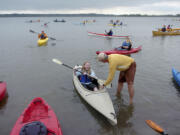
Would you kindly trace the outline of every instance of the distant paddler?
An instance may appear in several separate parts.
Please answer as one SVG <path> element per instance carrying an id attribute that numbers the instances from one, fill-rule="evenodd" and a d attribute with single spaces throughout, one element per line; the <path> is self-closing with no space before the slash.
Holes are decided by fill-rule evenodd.
<path id="1" fill-rule="evenodd" d="M 163 25 L 162 29 L 161 30 L 162 32 L 166 32 L 166 25 Z"/>
<path id="2" fill-rule="evenodd" d="M 123 83 L 126 82 L 127 82 L 128 86 L 129 97 L 130 97 L 129 103 L 131 104 L 133 103 L 134 91 L 134 85 L 133 87 L 135 75 L 136 69 L 136 63 L 134 59 L 130 57 L 124 55 L 116 54 L 107 55 L 104 53 L 100 53 L 97 57 L 100 62 L 107 63 L 105 62 L 109 63 L 109 73 L 107 79 L 104 83 L 104 84 L 99 87 L 102 89 L 109 84 L 113 80 L 116 70 L 120 71 L 118 83 L 118 86 L 116 95 L 119 96 L 121 92 L 123 87 Z"/>
<path id="3" fill-rule="evenodd" d="M 112 36 L 113 34 L 113 32 L 111 28 L 108 33 L 107 31 L 106 33 L 106 29 L 105 32 L 108 36 Z"/>
<path id="4" fill-rule="evenodd" d="M 47 34 L 43 31 L 40 32 L 42 33 L 38 34 L 38 38 L 42 39 L 46 39 L 47 38 Z"/>

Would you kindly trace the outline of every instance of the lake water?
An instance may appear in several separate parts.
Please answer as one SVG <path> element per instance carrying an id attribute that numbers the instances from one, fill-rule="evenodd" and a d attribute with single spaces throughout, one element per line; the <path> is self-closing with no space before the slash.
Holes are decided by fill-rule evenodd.
<path id="1" fill-rule="evenodd" d="M 67 23 L 53 23 L 54 17 L 23 17 L 15 18 L 0 18 L 0 35 L 1 39 L 0 46 L 0 79 L 7 82 L 7 89 L 8 95 L 4 101 L 0 103 L 0 135 L 8 135 L 13 127 L 17 119 L 33 98 L 37 97 L 41 97 L 45 99 L 55 112 L 60 122 L 62 129 L 64 135 L 130 135 L 154 135 L 158 134 L 146 125 L 145 120 L 150 119 L 157 123 L 167 130 L 170 135 L 180 135 L 180 89 L 173 80 L 171 71 L 172 67 L 180 71 L 180 64 L 179 60 L 180 52 L 180 36 L 152 37 L 152 31 L 164 25 L 173 24 L 174 29 L 180 27 L 179 21 L 174 21 L 178 18 L 164 17 L 74 17 L 64 17 Z M 129 97 L 126 83 L 123 89 L 121 98 L 115 97 L 119 72 L 117 72 L 113 81 L 113 85 L 112 89 L 108 89 L 110 95 L 117 115 L 118 122 L 117 126 L 111 126 L 105 118 L 91 107 L 77 94 L 72 81 L 72 71 L 62 66 L 56 64 L 52 62 L 52 58 L 56 58 L 69 65 L 73 66 L 77 64 L 81 64 L 85 61 L 89 61 L 99 78 L 106 79 L 108 72 L 108 65 L 96 61 L 96 50 L 108 50 L 121 45 L 125 39 L 109 39 L 98 37 L 88 36 L 87 31 L 103 33 L 113 27 L 107 25 L 111 19 L 118 19 L 124 22 L 128 26 L 117 27 L 113 28 L 114 35 L 130 35 L 134 48 L 142 44 L 142 51 L 131 55 L 135 60 L 137 64 L 137 70 L 135 80 L 135 94 L 133 106 L 129 106 Z M 31 29 L 39 33 L 42 29 L 50 36 L 58 40 L 49 40 L 47 46 L 37 47 L 37 35 L 28 31 Z M 85 19 L 90 20 L 96 19 L 96 23 L 91 23 L 84 25 L 79 24 Z M 41 19 L 41 23 L 26 23 L 26 21 Z M 50 22 L 47 27 L 41 26 L 46 22 Z M 58 17 L 59 20 L 63 18 Z"/>

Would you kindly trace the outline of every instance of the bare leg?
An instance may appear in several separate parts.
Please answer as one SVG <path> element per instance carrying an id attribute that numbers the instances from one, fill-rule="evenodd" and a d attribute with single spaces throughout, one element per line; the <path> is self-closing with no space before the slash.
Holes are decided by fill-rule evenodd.
<path id="1" fill-rule="evenodd" d="M 98 88 L 96 87 L 95 86 L 94 91 L 98 91 Z"/>
<path id="2" fill-rule="evenodd" d="M 130 100 L 129 103 L 132 104 L 133 103 L 134 91 L 133 83 L 131 83 L 129 84 L 128 85 L 129 96 Z"/>
<path id="3" fill-rule="evenodd" d="M 119 82 L 118 85 L 117 91 L 116 95 L 119 96 L 121 92 L 123 87 L 123 83 Z"/>

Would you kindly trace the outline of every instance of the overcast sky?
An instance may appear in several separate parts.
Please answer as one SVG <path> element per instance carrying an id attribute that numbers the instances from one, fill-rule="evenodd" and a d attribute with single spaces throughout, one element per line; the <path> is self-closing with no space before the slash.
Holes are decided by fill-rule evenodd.
<path id="1" fill-rule="evenodd" d="M 0 14 L 7 13 L 85 13 L 116 14 L 150 14 L 148 15 L 155 14 L 180 14 L 180 0 L 1 0 L 0 5 Z"/>

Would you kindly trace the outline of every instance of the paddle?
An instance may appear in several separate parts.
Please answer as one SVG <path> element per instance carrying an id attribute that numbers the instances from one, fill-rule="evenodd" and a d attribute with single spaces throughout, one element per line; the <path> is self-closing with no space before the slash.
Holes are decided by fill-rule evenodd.
<path id="1" fill-rule="evenodd" d="M 29 31 L 32 33 L 34 33 L 39 34 L 39 33 L 34 31 L 30 29 Z M 47 36 L 52 40 L 57 40 L 55 38 Z"/>
<path id="2" fill-rule="evenodd" d="M 60 60 L 56 59 L 52 59 L 53 62 L 57 64 L 62 65 L 70 69 L 76 70 L 77 71 L 81 73 L 84 73 L 80 71 L 76 69 L 75 69 L 72 67 L 61 62 Z M 99 83 L 104 83 L 104 80 L 99 79 L 92 76 L 87 74 L 87 76 L 88 76 L 98 81 L 99 80 L 101 82 Z M 105 87 L 110 88 L 112 87 L 112 84 L 110 84 Z"/>
<path id="3" fill-rule="evenodd" d="M 169 134 L 165 133 L 164 129 L 163 129 L 158 125 L 152 121 L 150 120 L 146 120 L 146 123 L 153 129 L 157 132 L 161 134 L 162 135 L 167 135 Z"/>

